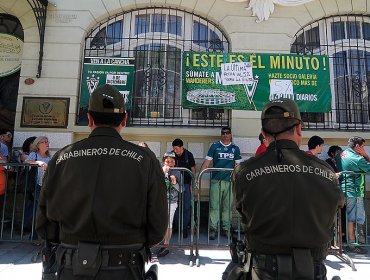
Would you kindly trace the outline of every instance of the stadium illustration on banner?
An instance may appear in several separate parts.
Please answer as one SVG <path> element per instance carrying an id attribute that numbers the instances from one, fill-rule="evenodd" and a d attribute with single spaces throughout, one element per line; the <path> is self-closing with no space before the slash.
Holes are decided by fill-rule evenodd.
<path id="1" fill-rule="evenodd" d="M 200 108 L 208 107 L 243 110 L 261 110 L 267 101 L 284 97 L 292 99 L 296 101 L 302 112 L 329 112 L 331 107 L 330 74 L 328 64 L 328 58 L 324 56 L 308 56 L 289 54 L 263 54 L 229 53 L 184 52 L 182 69 L 182 100 L 184 108 Z"/>

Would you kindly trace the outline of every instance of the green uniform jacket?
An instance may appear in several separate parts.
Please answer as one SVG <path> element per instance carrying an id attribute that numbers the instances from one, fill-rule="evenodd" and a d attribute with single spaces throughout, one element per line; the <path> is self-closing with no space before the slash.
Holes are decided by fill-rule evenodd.
<path id="1" fill-rule="evenodd" d="M 250 250 L 260 254 L 290 254 L 294 248 L 318 249 L 323 252 L 321 258 L 324 258 L 327 245 L 333 237 L 333 225 L 338 207 L 343 207 L 343 195 L 334 171 L 327 163 L 299 149 L 295 142 L 287 140 L 279 140 L 278 144 L 282 153 L 282 161 L 278 161 L 274 142 L 270 144 L 266 152 L 241 163 L 235 168 L 233 176 L 233 189 L 235 196 L 236 208 L 241 215 L 242 221 L 245 225 L 247 238 Z"/>
<path id="2" fill-rule="evenodd" d="M 105 127 L 101 127 L 93 130 L 88 138 L 65 147 L 56 153 L 50 161 L 44 177 L 37 216 L 37 231 L 44 239 L 71 244 L 76 244 L 80 241 L 91 242 L 109 245 L 125 245 L 142 243 L 149 247 L 161 242 L 166 231 L 168 222 L 166 188 L 164 181 L 164 175 L 159 163 L 153 152 L 122 139 L 115 129 Z"/>
<path id="3" fill-rule="evenodd" d="M 347 148 L 336 158 L 337 164 L 339 171 L 352 171 L 356 173 L 356 174 L 342 174 L 341 179 L 341 186 L 347 197 L 364 197 L 365 182 L 365 178 L 364 174 L 357 174 L 359 173 L 365 173 L 370 171 L 370 163 L 362 156 L 357 153 L 351 148 Z"/>

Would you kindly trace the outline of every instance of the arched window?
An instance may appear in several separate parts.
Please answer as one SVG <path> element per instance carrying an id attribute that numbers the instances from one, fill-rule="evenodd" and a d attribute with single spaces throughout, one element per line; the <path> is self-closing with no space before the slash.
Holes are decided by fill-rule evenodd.
<path id="1" fill-rule="evenodd" d="M 220 126 L 229 125 L 230 114 L 229 110 L 207 108 L 197 109 L 183 109 L 181 105 L 181 57 L 183 51 L 229 51 L 229 43 L 220 29 L 205 19 L 196 15 L 175 9 L 155 8 L 150 8 L 132 11 L 109 18 L 102 22 L 90 32 L 86 39 L 85 50 L 85 57 L 91 56 L 98 57 L 110 56 L 125 57 L 135 57 L 135 77 L 131 108 L 129 115 L 129 125 L 180 126 Z"/>
<path id="2" fill-rule="evenodd" d="M 332 112 L 327 114 L 319 113 L 307 113 L 301 114 L 308 127 L 321 128 L 358 129 L 368 130 L 370 127 L 370 107 L 368 95 L 370 83 L 370 19 L 368 16 L 356 15 L 343 15 L 341 16 L 334 16 L 320 20 L 305 27 L 296 34 L 291 49 L 291 53 L 306 54 L 320 54 L 327 55 L 329 59 L 331 71 L 332 105 Z"/>

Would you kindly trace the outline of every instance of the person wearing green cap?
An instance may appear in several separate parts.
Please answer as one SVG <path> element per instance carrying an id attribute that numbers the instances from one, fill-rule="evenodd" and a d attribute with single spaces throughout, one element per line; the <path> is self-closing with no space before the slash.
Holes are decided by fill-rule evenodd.
<path id="1" fill-rule="evenodd" d="M 112 280 L 125 279 L 144 279 L 144 265 L 148 258 L 147 253 L 151 247 L 162 241 L 167 229 L 167 191 L 162 170 L 154 153 L 148 149 L 123 140 L 120 133 L 126 123 L 126 115 L 123 95 L 111 85 L 103 85 L 92 92 L 89 103 L 88 118 L 88 125 L 92 132 L 89 137 L 65 147 L 56 153 L 50 161 L 44 177 L 37 215 L 36 228 L 38 233 L 42 238 L 60 245 L 56 252 L 58 279 L 68 280 L 87 279 L 108 279 Z"/>
<path id="2" fill-rule="evenodd" d="M 249 254 L 251 279 L 326 279 L 326 269 L 323 261 L 326 257 L 328 245 L 333 237 L 333 226 L 338 207 L 343 207 L 343 198 L 336 175 L 327 163 L 317 158 L 307 154 L 298 148 L 302 142 L 302 121 L 297 104 L 291 99 L 279 99 L 268 102 L 263 109 L 261 116 L 262 132 L 269 142 L 266 152 L 241 163 L 234 169 L 233 178 L 233 189 L 235 196 L 235 204 L 245 226 L 247 250 Z"/>

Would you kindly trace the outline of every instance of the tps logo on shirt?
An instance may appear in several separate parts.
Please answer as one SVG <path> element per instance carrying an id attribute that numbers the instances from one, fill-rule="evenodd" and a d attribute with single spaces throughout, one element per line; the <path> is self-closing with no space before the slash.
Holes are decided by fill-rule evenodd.
<path id="1" fill-rule="evenodd" d="M 223 159 L 232 160 L 234 159 L 234 154 L 230 153 L 218 153 L 219 157 L 219 159 Z"/>

